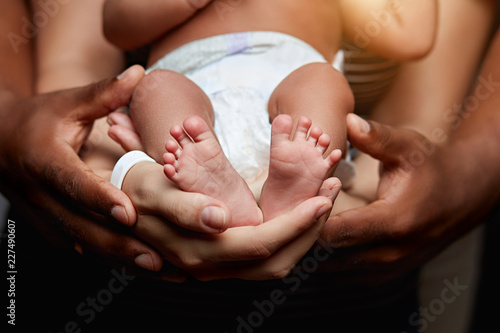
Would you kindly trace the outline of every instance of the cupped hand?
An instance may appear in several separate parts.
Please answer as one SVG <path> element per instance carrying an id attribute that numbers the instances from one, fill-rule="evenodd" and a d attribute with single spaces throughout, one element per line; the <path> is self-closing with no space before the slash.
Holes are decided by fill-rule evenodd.
<path id="1" fill-rule="evenodd" d="M 1 189 L 18 211 L 23 212 L 29 221 L 56 246 L 69 247 L 81 253 L 94 254 L 115 264 L 137 269 L 142 272 L 160 270 L 164 264 L 160 255 L 152 248 L 136 238 L 126 226 L 115 222 L 117 220 L 128 226 L 136 222 L 136 211 L 128 196 L 94 173 L 80 160 L 78 153 L 92 126 L 94 119 L 102 117 L 115 109 L 128 103 L 135 87 L 144 74 L 144 70 L 138 66 L 134 66 L 115 79 L 111 79 L 84 87 L 44 94 L 25 99 L 5 91 L 0 94 L 1 109 L 10 113 L 4 117 L 0 142 L 2 157 L 0 164 L 1 177 L 0 182 Z"/>
<path id="2" fill-rule="evenodd" d="M 350 142 L 360 150 L 379 160 L 381 177 L 378 189 L 377 200 L 367 206 L 346 211 L 330 217 L 322 234 L 322 238 L 336 250 L 329 265 L 328 270 L 346 273 L 351 282 L 374 284 L 384 283 L 405 273 L 425 263 L 473 227 L 483 212 L 478 212 L 474 207 L 486 208 L 469 197 L 470 190 L 465 176 L 469 170 L 462 171 L 466 156 L 449 147 L 439 147 L 415 131 L 389 127 L 371 121 L 367 122 L 354 115 L 348 115 L 348 132 Z"/>
<path id="3" fill-rule="evenodd" d="M 26 99 L 3 93 L 1 99 L 4 110 L 9 110 L 8 117 L 4 117 L 5 122 L 0 139 L 0 144 L 3 156 L 0 171 L 17 186 L 31 187 L 30 182 L 43 185 L 87 209 L 113 218 L 127 225 L 135 224 L 136 216 L 134 208 L 127 196 L 104 179 L 97 176 L 82 162 L 78 155 L 80 150 L 92 127 L 94 120 L 105 116 L 110 112 L 128 103 L 135 87 L 145 74 L 141 66 L 133 66 L 116 78 L 107 80 L 84 87 L 34 96 Z"/>
<path id="4" fill-rule="evenodd" d="M 163 255 L 165 260 L 183 269 L 197 279 L 204 280 L 227 278 L 236 278 L 258 280 L 284 277 L 314 244 L 322 230 L 328 213 L 340 189 L 340 182 L 335 178 L 330 178 L 324 182 L 319 194 L 296 207 L 290 212 L 258 226 L 227 228 L 230 223 L 229 211 L 221 202 L 201 194 L 184 192 L 175 187 L 165 176 L 161 164 L 144 162 L 136 165 L 128 172 L 123 189 L 133 200 L 138 212 L 138 222 L 133 228 L 136 235 L 152 246 Z M 225 218 L 215 218 L 211 223 L 222 222 L 222 227 L 218 229 L 207 227 L 203 217 L 203 210 L 208 207 L 220 208 Z"/>

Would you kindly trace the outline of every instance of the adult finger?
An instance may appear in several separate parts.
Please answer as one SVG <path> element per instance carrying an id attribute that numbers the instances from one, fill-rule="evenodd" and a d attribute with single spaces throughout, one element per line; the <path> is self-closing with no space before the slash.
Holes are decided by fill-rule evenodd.
<path id="1" fill-rule="evenodd" d="M 125 178 L 123 184 L 123 190 L 132 200 L 140 215 L 151 214 L 161 216 L 167 220 L 184 229 L 206 233 L 219 233 L 227 229 L 231 222 L 231 213 L 225 204 L 218 200 L 198 193 L 185 192 L 181 190 L 176 186 L 164 175 L 162 165 L 151 162 L 143 162 L 136 165 L 130 169 Z"/>
<path id="2" fill-rule="evenodd" d="M 368 154 L 377 159 L 385 163 L 397 163 L 401 161 L 401 158 L 406 156 L 414 151 L 413 147 L 416 142 L 420 140 L 427 141 L 424 137 L 411 130 L 396 128 L 378 123 L 373 121 L 367 121 L 354 114 L 348 114 L 347 119 L 347 125 L 348 137 L 351 144 L 361 151 Z"/>
<path id="3" fill-rule="evenodd" d="M 213 254 L 213 258 L 219 261 L 228 260 L 223 257 L 218 257 L 217 255 L 228 253 L 232 255 L 241 256 L 242 260 L 259 259 L 266 258 L 274 254 L 280 248 L 288 242 L 297 238 L 315 225 L 320 225 L 322 229 L 333 204 L 340 191 L 341 185 L 338 178 L 331 177 L 324 181 L 317 196 L 307 200 L 296 207 L 291 211 L 272 220 L 255 227 L 244 227 L 228 229 L 224 234 L 220 235 L 221 238 L 226 237 L 226 242 L 220 242 L 228 248 L 219 249 Z M 295 246 L 299 249 L 303 249 L 303 247 Z M 244 243 L 239 239 L 245 239 Z M 281 239 L 277 243 L 276 239 Z"/>
<path id="4" fill-rule="evenodd" d="M 332 205 L 327 198 L 314 197 L 296 207 L 293 211 L 258 226 L 239 227 L 231 228 L 220 234 L 198 234 L 176 227 L 155 216 L 140 215 L 139 222 L 133 227 L 136 234 L 159 250 L 167 260 L 189 271 L 202 267 L 206 267 L 209 263 L 215 265 L 220 262 L 244 261 L 267 258 L 280 248 L 306 231 L 317 222 L 316 218 L 318 213 L 324 213 Z"/>
<path id="5" fill-rule="evenodd" d="M 240 263 L 228 262 L 221 262 L 212 270 L 208 272 L 204 271 L 200 278 L 204 280 L 209 280 L 225 278 L 237 278 L 249 280 L 265 280 L 283 278 L 289 275 L 296 265 L 312 247 L 314 245 L 323 229 L 327 216 L 324 212 L 328 212 L 327 206 L 323 206 L 315 213 L 315 223 L 307 229 L 302 231 L 297 230 L 296 237 L 283 246 L 272 249 L 273 253 L 261 260 L 256 260 L 244 265 Z M 322 185 L 318 195 L 328 198 L 333 204 L 340 191 L 341 184 L 337 178 L 328 178 Z M 305 207 L 299 208 L 299 211 L 292 211 L 288 217 L 292 221 L 302 209 L 306 209 L 301 213 L 306 213 L 307 209 L 312 209 L 315 205 L 319 205 L 321 201 L 315 202 L 311 201 L 303 203 Z M 307 213 L 303 218 L 307 221 Z M 275 226 L 279 229 L 279 224 Z M 201 276 L 194 275 L 199 278 Z"/>
<path id="6" fill-rule="evenodd" d="M 254 264 L 244 268 L 235 270 L 231 268 L 222 269 L 218 271 L 219 277 L 233 277 L 250 280 L 263 280 L 284 278 L 290 274 L 300 260 L 302 260 L 309 250 L 314 246 L 324 227 L 327 216 L 323 214 L 315 224 L 292 241 L 280 248 L 270 257 L 260 262 L 255 262 Z M 338 190 L 334 190 L 335 192 L 334 197 L 338 194 Z"/>
<path id="7" fill-rule="evenodd" d="M 133 225 L 136 220 L 135 210 L 129 198 L 123 193 L 108 182 L 94 174 L 80 159 L 77 154 L 87 134 L 94 119 L 101 117 L 113 110 L 128 103 L 135 87 L 145 74 L 141 66 L 133 66 L 117 77 L 84 87 L 55 93 L 44 96 L 46 103 L 58 103 L 58 107 L 55 112 L 62 118 L 54 124 L 59 131 L 55 137 L 46 139 L 53 152 L 41 156 L 39 160 L 33 162 L 35 173 L 38 165 L 45 165 L 42 176 L 59 191 L 85 207 L 107 216 L 111 216 L 125 225 Z"/>
<path id="8" fill-rule="evenodd" d="M 253 260 L 258 259 L 267 259 L 284 246 L 306 233 L 315 225 L 320 229 L 324 226 L 325 214 L 332 208 L 332 202 L 340 187 L 334 187 L 330 192 L 330 197 L 315 197 L 308 200 L 296 207 L 289 213 L 257 226 L 231 228 L 220 234 L 204 234 L 194 233 L 165 222 L 156 216 L 140 215 L 138 222 L 134 229 L 137 235 L 156 248 L 170 262 L 184 269 L 200 279 L 210 279 L 235 276 L 243 276 L 247 273 L 238 273 L 240 269 L 245 270 L 246 266 L 255 267 Z M 298 247 L 292 247 L 301 254 L 284 257 L 284 264 L 269 266 L 267 270 L 261 270 L 252 274 L 253 279 L 259 276 L 269 277 L 273 268 L 277 268 L 277 272 L 282 272 L 284 267 L 290 267 L 290 262 L 296 263 L 296 257 L 305 254 L 310 246 L 302 244 Z M 224 275 L 218 270 L 224 266 Z M 319 231 L 315 231 L 316 235 L 312 238 L 317 239 Z M 311 240 L 311 233 L 306 239 Z"/>
<path id="9" fill-rule="evenodd" d="M 133 237 L 113 230 L 108 228 L 103 225 L 95 223 L 89 223 L 89 221 L 76 217 L 73 221 L 70 232 L 78 245 L 85 251 L 87 250 L 106 258 L 116 263 L 121 263 L 133 267 L 142 268 L 151 271 L 159 271 L 162 267 L 163 262 L 161 257 L 155 250 Z"/>
<path id="10" fill-rule="evenodd" d="M 40 189 L 33 188 L 28 199 L 25 204 L 31 208 L 25 211 L 31 216 L 30 220 L 37 225 L 43 222 L 42 230 L 48 233 L 60 231 L 75 244 L 75 249 L 81 253 L 86 250 L 90 251 L 119 264 L 154 271 L 160 270 L 163 263 L 162 257 L 152 248 L 139 240 L 129 235 L 127 229 L 112 228 L 105 218 L 86 213 L 65 200 L 54 196 Z"/>
<path id="11" fill-rule="evenodd" d="M 113 185 L 108 181 L 97 175 L 89 168 L 69 146 L 61 145 L 55 148 L 51 154 L 45 156 L 48 161 L 38 161 L 43 165 L 42 176 L 52 187 L 56 188 L 59 192 L 85 208 L 106 216 L 110 216 L 122 223 L 129 226 L 133 225 L 137 219 L 135 209 L 129 197 L 124 193 Z"/>
<path id="12" fill-rule="evenodd" d="M 191 274 L 196 278 L 205 281 L 209 280 L 229 278 L 236 278 L 248 280 L 262 280 L 277 279 L 286 277 L 314 244 L 318 237 L 324 224 L 318 221 L 313 226 L 285 245 L 280 248 L 270 255 L 263 259 L 248 261 L 246 263 L 238 262 L 219 262 L 209 269 L 199 272 L 195 271 Z"/>
<path id="13" fill-rule="evenodd" d="M 326 223 L 321 238 L 328 244 L 334 248 L 344 248 L 364 246 L 383 241 L 392 234 L 398 232 L 396 227 L 392 222 L 395 213 L 393 209 L 389 209 L 390 205 L 384 200 L 378 200 L 364 207 L 348 210 L 336 215 L 330 217 Z"/>
<path id="14" fill-rule="evenodd" d="M 266 222 L 258 226 L 230 228 L 218 236 L 217 246 L 206 248 L 205 244 L 201 244 L 199 250 L 203 250 L 206 258 L 212 261 L 226 261 L 247 260 L 264 259 L 271 256 L 287 243 L 294 240 L 308 231 L 315 225 L 323 227 L 324 223 L 324 219 L 320 219 L 332 208 L 332 201 L 331 197 L 335 197 L 338 192 L 339 188 L 337 187 L 331 190 L 332 195 L 328 198 L 323 196 L 318 196 L 307 200 L 296 207 L 291 211 L 272 220 Z"/>
<path id="15" fill-rule="evenodd" d="M 224 233 L 220 235 L 220 246 L 214 249 L 209 249 L 206 253 L 207 257 L 214 261 L 243 260 L 250 260 L 267 258 L 277 251 L 280 247 L 296 238 L 310 228 L 316 221 L 316 214 L 322 208 L 330 208 L 332 203 L 324 198 L 317 197 L 308 200 L 289 213 L 255 227 L 248 227 L 230 228 Z"/>

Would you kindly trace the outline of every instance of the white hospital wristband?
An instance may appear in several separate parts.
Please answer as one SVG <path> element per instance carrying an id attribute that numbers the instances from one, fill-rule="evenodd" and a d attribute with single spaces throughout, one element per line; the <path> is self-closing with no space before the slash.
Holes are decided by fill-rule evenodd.
<path id="1" fill-rule="evenodd" d="M 141 162 L 147 161 L 156 163 L 156 161 L 150 157 L 145 153 L 141 151 L 130 151 L 122 156 L 115 165 L 112 173 L 110 182 L 115 186 L 120 189 L 122 188 L 122 184 L 126 175 L 131 168 L 135 165 Z"/>

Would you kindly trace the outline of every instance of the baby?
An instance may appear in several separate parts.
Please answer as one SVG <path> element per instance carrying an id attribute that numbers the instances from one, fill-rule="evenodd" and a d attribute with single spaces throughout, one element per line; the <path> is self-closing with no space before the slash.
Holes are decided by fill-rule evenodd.
<path id="1" fill-rule="evenodd" d="M 224 202 L 231 210 L 233 226 L 255 225 L 285 213 L 305 200 L 316 195 L 323 181 L 331 175 L 346 146 L 345 115 L 353 110 L 353 97 L 345 78 L 332 64 L 338 52 L 344 33 L 356 40 L 356 26 L 366 27 L 386 10 L 385 22 L 379 26 L 392 32 L 393 27 L 386 23 L 389 16 L 404 27 L 406 16 L 394 9 L 406 6 L 406 13 L 415 7 L 419 9 L 416 16 L 431 15 L 435 9 L 435 0 L 403 1 L 343 0 L 271 0 L 197 0 L 107 0 L 104 9 L 104 32 L 109 40 L 125 50 L 152 44 L 147 75 L 136 89 L 130 107 L 130 115 L 147 153 L 164 166 L 165 175 L 183 190 L 207 194 Z M 373 36 L 369 46 L 383 54 L 402 47 Z M 260 195 L 252 193 L 250 186 L 265 178 Z M 420 33 L 427 36 L 434 27 L 427 29 L 423 23 Z"/>

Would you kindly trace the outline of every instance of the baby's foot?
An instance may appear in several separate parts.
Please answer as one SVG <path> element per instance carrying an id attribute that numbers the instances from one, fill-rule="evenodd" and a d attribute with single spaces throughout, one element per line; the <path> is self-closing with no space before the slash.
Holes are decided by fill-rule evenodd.
<path id="1" fill-rule="evenodd" d="M 224 154 L 216 138 L 204 120 L 197 116 L 190 116 L 183 123 L 183 127 L 176 125 L 172 127 L 170 133 L 175 140 L 170 139 L 166 143 L 167 153 L 164 154 L 164 171 L 167 177 L 185 191 L 204 194 L 220 200 L 225 203 L 231 212 L 232 222 L 231 226 L 254 225 L 262 223 L 262 215 L 253 195 L 246 183 L 232 166 Z"/>
<path id="2" fill-rule="evenodd" d="M 341 157 L 341 150 L 334 150 L 328 157 L 322 158 L 330 143 L 330 137 L 318 127 L 311 127 L 312 123 L 310 119 L 306 117 L 300 118 L 293 138 L 291 137 L 292 127 L 292 118 L 287 115 L 278 115 L 272 123 L 269 175 L 263 187 L 260 202 L 265 222 L 292 209 L 302 202 L 317 195 L 321 185 L 331 170 Z"/>

